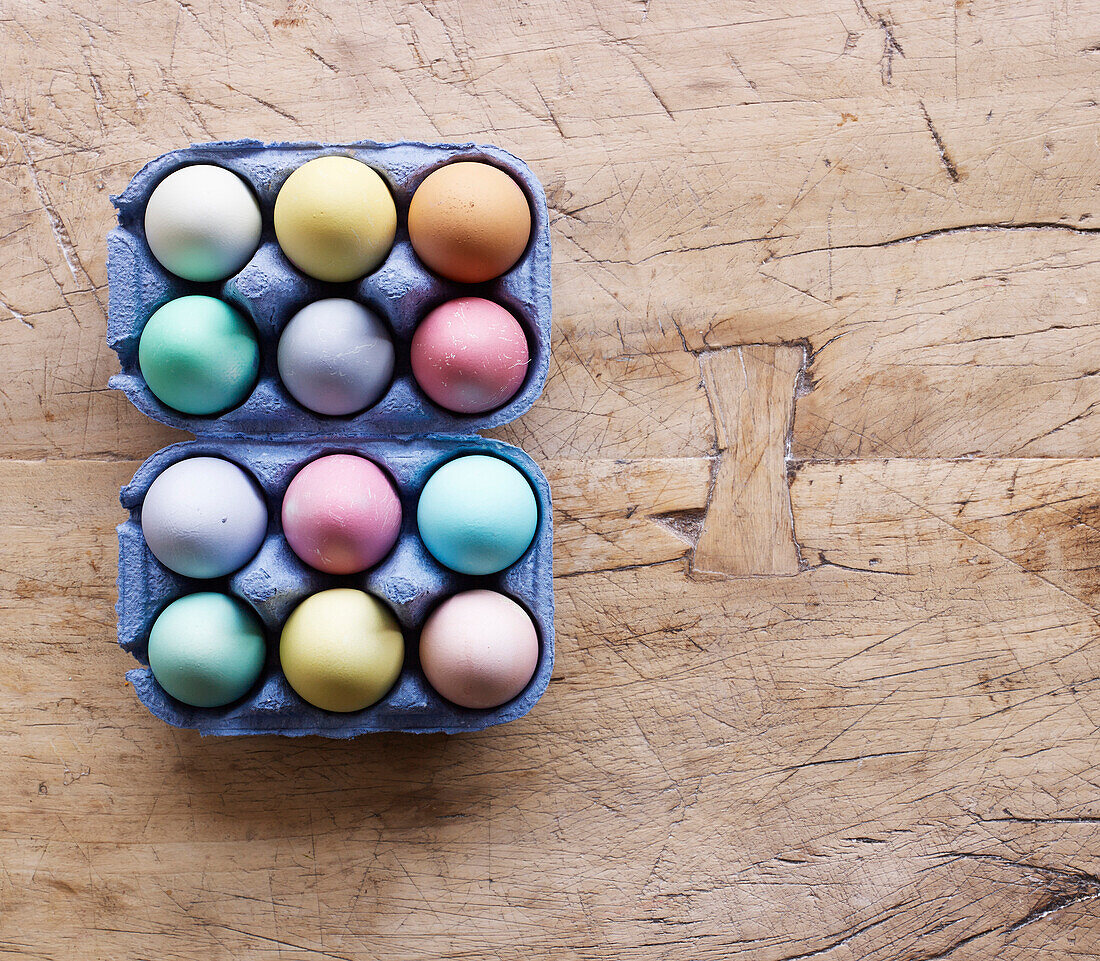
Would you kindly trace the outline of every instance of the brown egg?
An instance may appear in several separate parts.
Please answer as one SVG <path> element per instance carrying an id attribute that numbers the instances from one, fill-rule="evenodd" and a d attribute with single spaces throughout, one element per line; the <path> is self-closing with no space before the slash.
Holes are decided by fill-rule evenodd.
<path id="1" fill-rule="evenodd" d="M 531 233 L 532 217 L 526 197 L 513 178 L 502 170 L 485 163 L 464 161 L 450 164 L 436 170 L 423 181 L 414 194 L 409 209 L 410 240 L 418 256 L 429 268 L 446 278 L 465 283 L 479 283 L 498 277 L 512 267 L 523 254 Z"/>

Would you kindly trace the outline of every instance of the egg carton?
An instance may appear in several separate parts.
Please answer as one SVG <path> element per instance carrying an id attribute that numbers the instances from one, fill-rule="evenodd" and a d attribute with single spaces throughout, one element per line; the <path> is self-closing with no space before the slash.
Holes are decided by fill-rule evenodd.
<path id="1" fill-rule="evenodd" d="M 436 433 L 471 433 L 510 422 L 531 408 L 543 388 L 549 367 L 551 301 L 549 224 L 543 187 L 525 163 L 501 148 L 472 144 L 378 143 L 365 141 L 353 144 L 282 143 L 267 145 L 252 139 L 192 146 L 162 155 L 139 170 L 122 194 L 112 198 L 120 225 L 108 235 L 108 343 L 118 356 L 122 370 L 108 381 L 151 419 L 201 436 L 325 436 L 329 435 L 402 436 Z M 374 168 L 387 183 L 395 199 L 398 221 L 394 246 L 382 266 L 358 281 L 337 284 L 320 281 L 303 274 L 282 254 L 273 229 L 273 209 L 281 185 L 297 167 L 316 157 L 334 154 L 356 158 Z M 532 211 L 532 236 L 520 261 L 500 278 L 480 284 L 461 284 L 436 276 L 418 260 L 410 243 L 407 226 L 409 202 L 415 189 L 434 169 L 459 160 L 485 161 L 508 172 L 524 191 Z M 216 416 L 187 415 L 166 406 L 147 387 L 138 363 L 138 345 L 146 320 L 165 302 L 192 293 L 218 297 L 241 309 L 258 333 L 261 358 L 260 378 L 242 405 Z M 320 415 L 298 404 L 282 384 L 277 371 L 277 340 L 290 318 L 309 302 L 330 297 L 346 297 L 368 305 L 389 325 L 395 341 L 395 374 L 389 390 L 374 406 L 347 418 Z M 435 405 L 417 385 L 410 368 L 410 340 L 419 321 L 435 307 L 458 296 L 480 296 L 502 304 L 516 316 L 527 335 L 530 359 L 525 382 L 506 405 L 485 414 L 458 414 Z M 239 174 L 255 193 L 264 219 L 260 246 L 249 262 L 235 275 L 222 282 L 198 283 L 177 277 L 159 264 L 146 244 L 143 221 L 147 202 L 157 184 L 175 169 L 197 163 L 217 164 Z"/>
<path id="2" fill-rule="evenodd" d="M 478 436 L 476 432 L 514 420 L 532 406 L 544 386 L 549 366 L 551 301 L 549 225 L 543 188 L 528 166 L 506 151 L 486 145 L 362 142 L 351 144 L 277 143 L 243 140 L 192 146 L 163 155 L 146 165 L 114 201 L 119 225 L 108 235 L 108 341 L 119 357 L 121 372 L 109 380 L 141 411 L 160 423 L 192 432 L 200 439 L 165 448 L 149 458 L 120 493 L 130 518 L 119 527 L 118 642 L 142 664 L 126 676 L 151 713 L 173 725 L 219 735 L 253 734 L 316 735 L 344 738 L 375 731 L 453 732 L 477 730 L 524 716 L 546 690 L 554 662 L 551 505 L 548 482 L 533 461 L 520 449 Z M 309 159 L 332 154 L 354 157 L 374 168 L 389 185 L 398 210 L 396 241 L 384 264 L 363 279 L 345 284 L 322 283 L 299 272 L 280 251 L 273 230 L 273 203 L 285 178 Z M 319 591 L 342 586 L 367 590 L 388 602 L 402 627 L 407 651 L 401 676 L 384 699 L 363 711 L 343 715 L 305 703 L 290 687 L 279 666 L 278 643 L 283 622 L 302 599 Z M 260 551 L 244 568 L 225 578 L 198 581 L 167 570 L 149 551 L 140 528 L 141 503 L 155 476 L 181 458 L 206 455 L 227 458 L 251 474 L 265 493 L 269 514 L 268 532 Z M 507 171 L 525 192 L 532 211 L 532 235 L 522 259 L 499 279 L 480 284 L 460 284 L 437 277 L 418 261 L 408 238 L 407 213 L 413 191 L 432 170 L 458 160 L 482 160 Z M 472 578 L 441 566 L 424 547 L 415 525 L 416 504 L 423 484 L 439 465 L 462 453 L 489 453 L 513 463 L 530 480 L 539 504 L 539 522 L 532 545 L 517 563 L 497 575 Z M 149 391 L 138 366 L 138 343 L 146 321 L 164 302 L 189 294 L 216 295 L 242 310 L 257 330 L 261 355 L 259 382 L 243 404 L 217 416 L 191 416 L 166 407 Z M 305 463 L 326 453 L 365 455 L 389 472 L 402 498 L 403 518 L 399 543 L 379 565 L 359 575 L 335 576 L 316 571 L 294 556 L 281 531 L 281 500 L 291 478 Z M 522 604 L 535 621 L 541 646 L 536 671 L 521 695 L 497 709 L 464 709 L 438 696 L 418 667 L 418 632 L 429 613 L 449 595 L 474 588 L 495 589 Z M 394 381 L 379 403 L 352 417 L 321 416 L 296 403 L 277 374 L 277 343 L 285 324 L 306 304 L 329 297 L 348 297 L 370 306 L 392 329 L 396 357 Z M 507 404 L 486 414 L 462 415 L 438 407 L 419 389 L 411 372 L 409 346 L 416 324 L 436 306 L 457 296 L 482 296 L 508 307 L 526 331 L 531 361 L 522 387 Z M 192 708 L 170 697 L 153 678 L 147 662 L 148 635 L 156 617 L 173 599 L 208 589 L 240 597 L 256 610 L 266 629 L 268 652 L 262 677 L 243 699 L 222 708 Z M 224 282 L 196 283 L 172 275 L 153 258 L 143 234 L 144 208 L 155 186 L 173 170 L 193 163 L 212 163 L 234 171 L 254 189 L 264 219 L 260 246 L 248 264 Z"/>
<path id="3" fill-rule="evenodd" d="M 547 689 L 554 661 L 552 574 L 552 518 L 549 486 L 542 472 L 522 450 L 502 442 L 472 436 L 436 436 L 408 440 L 331 438 L 322 440 L 280 441 L 205 439 L 172 445 L 149 457 L 121 492 L 122 503 L 131 516 L 119 527 L 118 642 L 144 665 L 126 674 L 146 708 L 169 724 L 210 734 L 249 734 L 320 735 L 344 739 L 369 732 L 402 731 L 419 733 L 472 731 L 519 718 L 528 712 Z M 280 670 L 278 652 L 281 627 L 294 608 L 310 594 L 337 587 L 357 588 L 378 596 L 393 610 L 405 636 L 405 660 L 397 683 L 381 701 L 357 713 L 334 713 L 314 707 L 297 695 Z M 237 464 L 254 478 L 264 495 L 270 521 L 262 547 L 247 565 L 227 577 L 203 580 L 184 577 L 163 566 L 151 553 L 141 532 L 141 504 L 153 480 L 171 464 L 193 456 L 218 456 Z M 494 455 L 516 466 L 532 484 L 540 511 L 533 543 L 516 563 L 499 574 L 478 577 L 459 574 L 439 564 L 424 547 L 416 527 L 416 506 L 422 486 L 439 466 L 457 456 L 475 453 Z M 334 452 L 366 456 L 388 472 L 400 495 L 403 515 L 399 542 L 380 564 L 361 574 L 338 576 L 312 569 L 292 552 L 281 530 L 281 502 L 291 478 L 309 461 Z M 458 707 L 435 692 L 420 669 L 417 642 L 424 620 L 447 596 L 470 589 L 490 589 L 515 599 L 533 618 L 539 637 L 539 659 L 532 679 L 518 697 L 495 709 L 477 710 Z M 192 708 L 170 697 L 151 676 L 147 654 L 149 632 L 157 616 L 172 600 L 206 589 L 240 597 L 256 611 L 264 625 L 268 652 L 261 678 L 241 700 L 222 708 Z"/>

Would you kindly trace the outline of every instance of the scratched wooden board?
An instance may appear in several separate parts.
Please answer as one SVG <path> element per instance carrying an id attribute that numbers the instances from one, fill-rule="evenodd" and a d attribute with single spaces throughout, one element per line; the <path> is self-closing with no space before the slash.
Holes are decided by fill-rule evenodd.
<path id="1" fill-rule="evenodd" d="M 816 960 L 1092 958 L 1100 954 L 1100 647 L 1100 434 L 1099 7 L 1091 0 L 843 0 L 555 2 L 84 2 L 0 0 L 0 519 L 6 551 L 0 575 L 0 954 L 47 959 L 507 958 Z M 146 160 L 195 140 L 259 138 L 476 140 L 494 142 L 523 156 L 545 182 L 553 212 L 555 348 L 547 390 L 533 411 L 497 435 L 524 445 L 543 465 L 555 489 L 559 662 L 548 694 L 524 721 L 469 737 L 386 736 L 356 741 L 213 740 L 170 729 L 147 715 L 121 677 L 131 663 L 112 636 L 118 488 L 146 455 L 179 436 L 150 422 L 104 386 L 116 363 L 105 343 L 105 234 L 114 220 L 108 201 Z"/>

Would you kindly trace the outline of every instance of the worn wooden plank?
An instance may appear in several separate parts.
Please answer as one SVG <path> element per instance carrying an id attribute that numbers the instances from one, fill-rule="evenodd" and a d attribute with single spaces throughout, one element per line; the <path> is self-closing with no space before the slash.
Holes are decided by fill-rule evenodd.
<path id="1" fill-rule="evenodd" d="M 575 957 L 723 958 L 734 946 L 754 957 L 777 959 L 843 942 L 856 957 L 899 958 L 972 944 L 975 952 L 1038 950 L 1075 936 L 1077 952 L 1100 937 L 1095 918 L 1095 698 L 1099 692 L 1095 611 L 1057 583 L 1068 554 L 1082 552 L 1078 518 L 1096 471 L 1091 461 L 893 465 L 883 481 L 869 464 L 801 468 L 791 491 L 797 531 L 813 568 L 795 577 L 695 580 L 658 538 L 650 551 L 620 521 L 634 499 L 665 506 L 695 503 L 708 489 L 709 461 L 636 468 L 595 461 L 596 484 L 567 463 L 546 465 L 567 508 L 555 516 L 561 544 L 618 541 L 638 558 L 629 568 L 563 574 L 558 581 L 560 665 L 547 697 L 523 722 L 469 738 L 382 736 L 365 745 L 254 739 L 219 741 L 170 730 L 145 713 L 120 678 L 131 660 L 115 646 L 109 616 L 116 488 L 136 463 L 5 463 L 0 526 L 7 543 L 20 543 L 20 566 L 0 574 L 5 593 L 34 599 L 0 607 L 0 626 L 25 633 L 4 659 L 0 721 L 10 789 L 0 795 L 5 940 L 46 957 L 143 952 L 175 957 L 328 953 L 341 958 L 392 950 L 410 957 L 553 954 Z M 990 472 L 1015 486 L 1014 503 L 1063 547 L 1021 565 L 952 526 L 924 522 L 977 490 Z M 995 497 L 976 496 L 967 509 L 979 525 L 993 518 Z M 49 484 L 57 495 L 52 511 L 38 512 Z"/>
<path id="2" fill-rule="evenodd" d="M 349 32 L 324 2 L 287 17 L 282 2 L 146 8 L 148 36 L 167 40 L 134 45 L 113 3 L 91 4 L 78 18 L 56 3 L 10 23 L 0 179 L 2 342 L 10 350 L 1 449 L 11 456 L 141 456 L 172 436 L 102 390 L 115 362 L 103 343 L 103 236 L 113 220 L 107 201 L 147 159 L 186 140 L 239 136 L 488 138 L 525 156 L 547 184 L 556 215 L 557 362 L 542 406 L 507 432 L 541 456 L 667 456 L 707 452 L 712 431 L 694 360 L 681 352 L 677 323 L 693 349 L 808 338 L 815 351 L 879 305 L 857 299 L 867 283 L 891 298 L 913 266 L 883 262 L 904 250 L 830 250 L 971 225 L 1046 223 L 1055 227 L 1002 257 L 1018 280 L 1007 296 L 1037 303 L 1061 325 L 1085 326 L 1095 286 L 1095 237 L 1062 230 L 1088 227 L 1094 214 L 1091 164 L 1096 13 L 1085 0 L 1054 10 L 1037 1 L 1007 17 L 924 2 L 862 6 L 838 2 L 682 10 L 625 1 L 584 17 L 560 17 L 544 6 L 506 6 L 486 24 L 454 3 L 385 7 Z M 940 365 L 900 383 L 948 387 L 940 412 L 907 432 L 864 423 L 848 409 L 871 387 L 869 412 L 886 402 L 891 344 L 858 375 L 859 342 L 820 374 L 821 385 L 844 385 L 821 403 L 843 417 L 830 431 L 821 407 L 799 428 L 798 448 L 816 456 L 1052 453 L 1093 454 L 1091 424 L 1082 419 L 1061 430 L 1073 447 L 1040 449 L 1041 434 L 1087 411 L 1093 399 L 1088 352 L 1068 359 L 1055 338 L 1037 338 L 1033 370 L 1005 370 L 1017 345 L 985 343 L 979 364 L 1015 378 L 1015 395 L 1041 391 L 1029 436 L 974 430 L 965 380 Z M 931 314 L 917 338 L 922 349 L 938 326 L 933 286 L 956 283 L 956 265 L 989 257 L 989 239 L 969 233 L 931 246 L 922 289 L 902 304 Z M 999 315 L 998 335 L 1027 333 L 1028 312 L 1000 312 L 980 283 L 960 290 L 951 307 L 975 323 Z M 1083 271 L 1057 269 L 1068 238 Z M 1073 277 L 1075 290 L 1062 299 L 1057 284 Z M 852 439 L 884 437 L 875 451 Z"/>

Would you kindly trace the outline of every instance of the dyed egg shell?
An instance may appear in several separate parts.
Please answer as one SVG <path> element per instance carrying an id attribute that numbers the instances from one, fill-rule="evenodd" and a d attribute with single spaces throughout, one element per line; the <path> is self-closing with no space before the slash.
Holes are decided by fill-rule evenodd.
<path id="1" fill-rule="evenodd" d="M 262 626 L 256 614 L 241 600 L 220 593 L 202 592 L 185 596 L 169 605 L 154 622 L 148 643 L 148 660 L 154 679 L 173 697 L 195 707 L 217 707 L 233 702 L 244 695 L 254 684 L 262 671 L 266 650 Z"/>
<path id="2" fill-rule="evenodd" d="M 191 457 L 172 464 L 155 478 L 143 500 L 140 517 L 143 535 L 154 556 L 165 566 L 182 575 L 195 578 L 212 578 L 226 575 L 242 567 L 256 554 L 263 542 L 268 520 L 267 508 L 260 491 L 249 475 L 237 465 L 217 457 Z"/>
<path id="3" fill-rule="evenodd" d="M 322 281 L 343 282 L 360 278 L 381 264 L 392 247 L 396 231 L 396 209 L 393 198 L 385 182 L 374 169 L 357 160 L 340 156 L 326 156 L 309 161 L 294 171 L 279 190 L 274 209 L 274 226 L 280 247 L 293 264 L 305 273 Z"/>
<path id="4" fill-rule="evenodd" d="M 223 412 L 240 404 L 249 396 L 257 380 L 259 369 L 259 345 L 253 328 L 237 310 L 224 301 L 204 295 L 189 295 L 172 300 L 162 306 L 150 317 L 141 334 L 138 356 L 141 373 L 152 393 L 165 405 L 187 414 L 206 415 Z"/>
<path id="5" fill-rule="evenodd" d="M 432 474 L 421 493 L 417 511 L 417 522 L 421 538 L 430 552 L 439 562 L 457 572 L 473 575 L 491 574 L 507 568 L 521 557 L 533 540 L 538 520 L 538 507 L 534 492 L 525 476 L 515 467 L 502 459 L 485 455 L 466 455 L 447 462 Z"/>
<path id="6" fill-rule="evenodd" d="M 283 671 L 292 688 L 310 704 L 329 711 L 346 712 L 361 710 L 380 700 L 393 685 L 400 673 L 404 657 L 404 641 L 398 624 L 388 606 L 372 595 L 354 589 L 331 589 L 306 598 L 292 613 L 283 628 L 280 645 L 280 658 Z"/>
<path id="7" fill-rule="evenodd" d="M 259 245 L 261 234 L 261 212 L 254 194 L 240 177 L 228 170 L 214 165 L 199 164 L 181 168 L 169 174 L 155 188 L 146 206 L 144 225 L 146 240 L 156 260 L 171 272 L 187 280 L 203 282 L 222 280 L 238 272 L 250 259 Z"/>
<path id="8" fill-rule="evenodd" d="M 522 327 L 511 313 L 496 303 L 482 298 L 464 297 L 446 302 L 429 313 L 416 329 L 411 344 L 412 370 L 419 385 L 434 402 L 452 411 L 469 414 L 486 412 L 499 407 L 512 398 L 523 383 L 529 362 L 528 343 Z"/>
<path id="9" fill-rule="evenodd" d="M 472 590 L 449 597 L 429 618 L 422 629 L 419 650 L 421 666 L 432 687 L 444 697 L 462 707 L 481 709 L 499 706 L 520 694 L 532 677 L 537 664 L 539 647 L 536 629 L 528 613 L 513 600 L 494 591 Z"/>
<path id="10" fill-rule="evenodd" d="M 374 404 L 384 395 L 392 380 L 394 365 L 394 346 L 388 328 L 376 314 L 357 302 L 341 298 L 329 298 L 311 303 L 294 315 L 280 337 L 277 357 L 280 377 L 292 396 L 306 408 L 325 415 L 346 415 L 358 412 Z"/>
<path id="11" fill-rule="evenodd" d="M 295 554 L 312 567 L 330 574 L 348 574 L 362 571 L 378 563 L 392 548 L 399 534 L 402 514 L 400 500 L 388 476 L 370 460 L 354 455 L 336 454 L 319 458 L 306 465 L 293 478 L 283 499 L 282 522 L 285 536 Z"/>
<path id="12" fill-rule="evenodd" d="M 432 270 L 448 279 L 464 283 L 480 283 L 499 276 L 511 268 L 523 254 L 530 236 L 532 225 L 531 211 L 525 194 L 510 174 L 486 163 L 463 161 L 446 165 L 429 174 L 416 190 L 410 203 L 408 225 L 410 240 L 418 257 Z"/>

